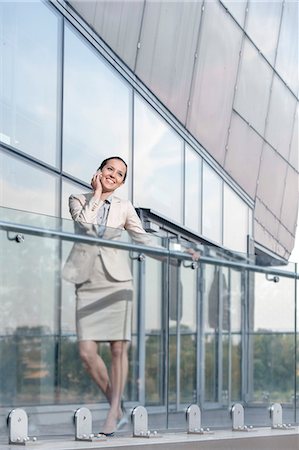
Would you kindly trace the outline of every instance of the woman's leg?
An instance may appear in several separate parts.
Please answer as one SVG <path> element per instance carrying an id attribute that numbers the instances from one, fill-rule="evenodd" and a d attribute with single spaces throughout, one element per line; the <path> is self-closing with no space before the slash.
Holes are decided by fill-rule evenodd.
<path id="1" fill-rule="evenodd" d="M 99 355 L 97 350 L 98 350 L 97 344 L 95 341 L 85 340 L 83 341 L 79 341 L 79 352 L 85 368 L 97 385 L 104 393 L 109 403 L 111 403 L 112 394 L 111 391 L 111 385 L 109 377 L 107 368 L 103 360 Z"/>
<path id="2" fill-rule="evenodd" d="M 124 389 L 127 378 L 128 370 L 128 341 L 112 341 L 110 344 L 112 357 L 111 366 L 111 372 L 110 376 L 111 384 L 110 383 L 111 389 L 110 408 L 104 425 L 103 432 L 108 433 L 112 432 L 116 430 L 117 422 L 120 417 L 120 405 L 121 399 Z"/>

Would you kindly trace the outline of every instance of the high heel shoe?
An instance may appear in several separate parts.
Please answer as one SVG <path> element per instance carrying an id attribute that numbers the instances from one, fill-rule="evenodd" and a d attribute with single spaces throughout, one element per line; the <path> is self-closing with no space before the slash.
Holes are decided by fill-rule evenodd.
<path id="1" fill-rule="evenodd" d="M 114 432 L 107 433 L 103 432 L 99 432 L 96 437 L 103 437 L 103 436 L 107 437 L 111 437 L 115 436 L 115 432 L 113 431 Z"/>
<path id="2" fill-rule="evenodd" d="M 121 403 L 121 405 L 120 405 L 122 413 L 122 416 L 117 423 L 117 425 L 116 429 L 119 430 L 123 428 L 129 423 L 128 414 L 128 413 L 126 409 L 124 404 L 124 400 L 122 398 Z"/>

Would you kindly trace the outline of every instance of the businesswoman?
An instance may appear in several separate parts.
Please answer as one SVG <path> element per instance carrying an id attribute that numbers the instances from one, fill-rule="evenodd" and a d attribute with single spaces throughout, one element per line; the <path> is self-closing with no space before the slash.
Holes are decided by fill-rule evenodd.
<path id="1" fill-rule="evenodd" d="M 110 406 L 103 428 L 100 433 L 109 436 L 113 435 L 123 417 L 121 401 L 128 373 L 128 347 L 131 336 L 131 324 L 133 289 L 132 275 L 126 251 L 106 247 L 82 243 L 74 245 L 64 268 L 64 278 L 76 283 L 76 322 L 80 356 L 87 371 L 106 396 Z M 133 206 L 129 201 L 120 199 L 114 195 L 115 190 L 121 186 L 125 181 L 127 173 L 127 165 L 123 159 L 117 156 L 113 156 L 103 161 L 90 182 L 94 192 L 80 195 L 72 195 L 69 200 L 70 213 L 78 229 L 88 234 L 102 236 L 108 239 L 115 239 L 119 238 L 123 229 L 128 230 L 135 241 L 145 244 L 150 242 L 149 236 L 144 230 Z M 97 342 L 109 342 L 111 351 L 111 369 L 109 375 L 105 363 L 98 353 Z"/>

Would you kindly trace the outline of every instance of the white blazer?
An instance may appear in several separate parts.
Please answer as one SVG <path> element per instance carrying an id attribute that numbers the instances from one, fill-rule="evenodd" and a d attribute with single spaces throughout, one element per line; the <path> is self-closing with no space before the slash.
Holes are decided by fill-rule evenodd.
<path id="1" fill-rule="evenodd" d="M 74 283 L 79 284 L 88 280 L 91 274 L 94 263 L 96 257 L 100 255 L 105 268 L 111 277 L 118 281 L 132 280 L 132 275 L 127 251 L 118 249 L 101 246 L 97 244 L 75 243 L 68 257 L 65 265 L 63 269 L 63 278 Z M 111 202 L 107 220 L 106 228 L 103 236 L 104 239 L 122 240 L 121 235 L 122 230 L 127 230 L 135 242 L 150 245 L 150 237 L 144 230 L 140 220 L 131 202 L 117 197 L 113 196 Z M 70 213 L 75 223 L 75 230 L 80 234 L 87 234 L 96 237 L 98 228 L 97 219 L 98 210 L 103 205 L 103 201 L 99 201 L 94 198 L 92 193 L 73 195 L 69 197 L 69 205 Z"/>

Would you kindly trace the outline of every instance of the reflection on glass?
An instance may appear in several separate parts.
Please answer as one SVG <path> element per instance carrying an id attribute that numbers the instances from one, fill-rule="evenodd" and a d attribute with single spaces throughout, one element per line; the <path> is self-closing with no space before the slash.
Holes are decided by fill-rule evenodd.
<path id="1" fill-rule="evenodd" d="M 222 181 L 218 175 L 206 164 L 204 162 L 203 167 L 203 206 L 202 211 L 203 229 L 202 231 L 203 235 L 218 243 L 222 243 Z"/>
<path id="2" fill-rule="evenodd" d="M 253 393 L 252 400 L 261 403 L 268 403 L 278 402 L 293 403 L 294 399 L 294 376 L 295 372 L 294 361 L 294 335 L 285 333 L 265 333 L 261 331 L 252 336 L 253 353 L 252 357 L 253 369 Z"/>
<path id="3" fill-rule="evenodd" d="M 153 209 L 159 212 L 168 218 L 180 223 L 182 222 L 182 193 L 183 141 L 159 115 L 136 95 L 135 98 L 135 123 L 134 127 L 135 133 L 134 166 L 134 203 L 139 206 Z"/>
<path id="4" fill-rule="evenodd" d="M 36 212 L 40 214 L 45 214 L 57 216 L 58 206 L 58 178 L 43 169 L 38 169 L 34 166 L 21 160 L 0 151 L 0 167 L 1 171 L 0 188 L 0 202 L 1 206 Z"/>
<path id="5" fill-rule="evenodd" d="M 185 225 L 199 234 L 201 231 L 201 171 L 202 161 L 198 154 L 193 150 L 190 146 L 186 145 L 185 152 Z"/>
<path id="6" fill-rule="evenodd" d="M 131 89 L 104 61 L 83 38 L 70 27 L 66 26 L 65 31 L 64 103 L 63 150 L 63 166 L 64 170 L 79 179 L 89 183 L 93 174 L 104 159 L 113 155 L 122 156 L 127 162 L 129 158 L 130 114 L 130 107 Z M 127 182 L 118 195 L 128 197 Z"/>
<path id="7" fill-rule="evenodd" d="M 57 129 L 58 97 L 58 64 L 59 52 L 58 39 L 59 19 L 52 9 L 43 2 L 0 2 L 1 55 L 0 62 L 0 141 L 17 148 L 51 165 L 58 166 L 58 133 Z"/>
<path id="8" fill-rule="evenodd" d="M 228 248 L 240 252 L 247 253 L 248 218 L 248 206 L 235 194 L 233 190 L 224 183 L 224 197 L 223 202 L 224 206 L 223 229 L 223 244 Z"/>

